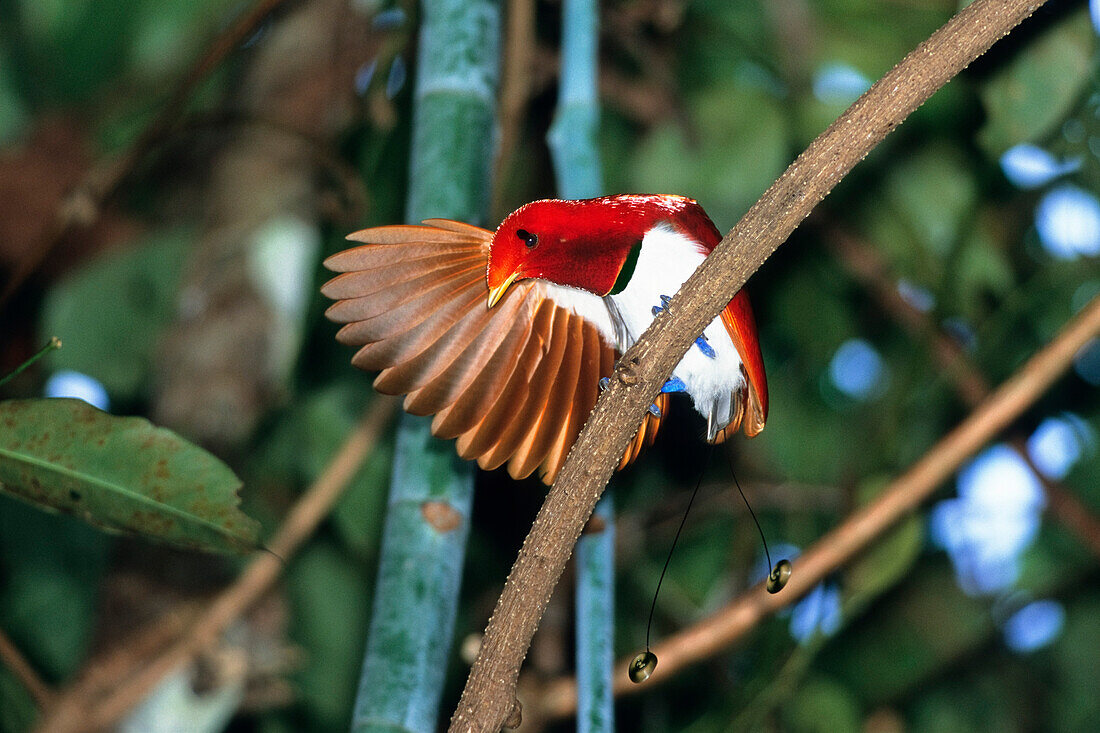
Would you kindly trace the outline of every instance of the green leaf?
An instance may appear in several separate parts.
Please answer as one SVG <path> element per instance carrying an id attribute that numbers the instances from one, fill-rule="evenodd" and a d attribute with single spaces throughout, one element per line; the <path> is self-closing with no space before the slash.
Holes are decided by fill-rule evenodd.
<path id="1" fill-rule="evenodd" d="M 1082 9 L 1046 30 L 1000 70 L 982 89 L 981 97 L 987 112 L 987 120 L 979 132 L 978 140 L 990 155 L 998 156 L 1011 146 L 1026 141 L 1037 141 L 1054 130 L 1062 122 L 1090 81 L 1095 45 L 1094 36 L 1086 9 Z"/>
<path id="2" fill-rule="evenodd" d="M 259 525 L 238 510 L 240 481 L 221 461 L 167 429 L 156 427 L 143 418 L 110 416 L 80 400 L 68 399 L 12 400 L 0 403 L 0 490 L 41 507 L 75 515 L 96 526 L 111 531 L 143 535 L 186 548 L 224 552 L 242 552 L 256 548 Z"/>

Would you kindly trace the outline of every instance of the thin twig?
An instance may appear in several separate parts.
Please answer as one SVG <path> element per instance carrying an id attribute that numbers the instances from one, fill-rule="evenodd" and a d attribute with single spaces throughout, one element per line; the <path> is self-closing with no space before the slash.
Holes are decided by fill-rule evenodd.
<path id="1" fill-rule="evenodd" d="M 964 402 L 972 409 L 988 396 L 991 387 L 979 369 L 954 340 L 938 329 L 930 318 L 901 297 L 885 261 L 875 249 L 847 232 L 835 228 L 828 234 L 828 241 L 842 263 L 870 291 L 887 313 L 912 332 L 930 339 L 934 356 Z M 1070 489 L 1060 482 L 1049 478 L 1035 465 L 1023 439 L 1015 438 L 1008 443 L 1028 465 L 1043 487 L 1052 516 L 1073 533 L 1096 557 L 1100 558 L 1100 521 Z"/>
<path id="2" fill-rule="evenodd" d="M 24 686 L 30 694 L 40 710 L 49 706 L 55 698 L 56 692 L 39 676 L 30 663 L 8 636 L 0 629 L 0 660 L 15 676 Z"/>
<path id="3" fill-rule="evenodd" d="M 293 507 L 269 544 L 267 552 L 256 556 L 232 585 L 219 594 L 181 638 L 125 680 L 112 679 L 105 690 L 97 677 L 66 690 L 41 724 L 39 730 L 49 732 L 99 730 L 113 726 L 135 705 L 146 697 L 153 688 L 170 673 L 213 645 L 223 631 L 253 605 L 273 584 L 285 567 L 285 563 L 325 518 L 375 444 L 396 410 L 396 400 L 376 396 L 363 417 L 317 479 Z"/>
<path id="4" fill-rule="evenodd" d="M 518 556 L 497 605 L 451 724 L 451 731 L 498 731 L 513 709 L 519 669 L 543 611 L 581 531 L 654 396 L 700 332 L 718 315 L 735 293 L 835 185 L 891 131 L 934 92 L 1044 3 L 1020 0 L 979 0 L 967 6 L 881 79 L 805 150 L 712 252 L 633 347 L 621 359 L 613 377 L 573 447 Z"/>
<path id="5" fill-rule="evenodd" d="M 182 113 L 194 91 L 225 59 L 229 54 L 249 37 L 263 20 L 288 0 L 259 0 L 215 38 L 165 103 L 160 112 L 125 151 L 95 164 L 60 202 L 53 219 L 37 246 L 31 249 L 29 255 L 21 260 L 0 295 L 0 310 L 62 240 L 80 229 L 89 229 L 100 217 L 105 205 L 140 162 L 172 132 L 184 117 Z"/>
<path id="6" fill-rule="evenodd" d="M 616 695 L 635 693 L 655 682 L 671 679 L 679 669 L 719 652 L 746 634 L 763 619 L 799 599 L 925 501 L 959 466 L 1029 407 L 1071 365 L 1078 350 L 1100 332 L 1100 296 L 1096 297 L 1049 343 L 994 392 L 956 428 L 942 439 L 905 473 L 893 481 L 876 500 L 852 514 L 846 521 L 816 542 L 809 550 L 795 561 L 793 576 L 780 594 L 767 594 L 760 584 L 742 594 L 724 608 L 695 625 L 665 640 L 652 649 L 660 660 L 659 672 L 644 686 L 630 685 L 625 674 L 616 677 Z M 549 719 L 571 715 L 575 709 L 575 680 L 565 679 L 549 685 L 539 703 L 539 713 Z M 625 671 L 629 660 L 616 662 Z"/>

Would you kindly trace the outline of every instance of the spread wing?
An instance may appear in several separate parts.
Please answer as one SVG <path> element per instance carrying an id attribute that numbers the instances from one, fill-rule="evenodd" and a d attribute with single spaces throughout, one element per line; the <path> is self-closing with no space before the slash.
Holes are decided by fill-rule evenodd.
<path id="1" fill-rule="evenodd" d="M 405 394 L 404 409 L 415 415 L 434 415 L 431 432 L 439 438 L 457 439 L 457 453 L 489 470 L 507 463 L 509 473 L 517 480 L 537 470 L 544 483 L 552 483 L 597 399 L 599 378 L 610 375 L 617 355 L 592 322 L 554 300 L 550 287 L 537 280 L 517 282 L 493 309 L 487 307 L 486 271 L 492 232 L 451 220 L 431 219 L 420 225 L 386 226 L 363 230 L 348 237 L 363 244 L 327 258 L 324 266 L 340 274 L 324 285 L 321 292 L 336 301 L 325 315 L 342 326 L 336 337 L 342 343 L 360 347 L 351 362 L 361 369 L 379 372 L 373 385 L 383 394 Z M 661 419 L 649 413 L 623 457 L 620 468 L 630 463 L 655 437 Z M 667 407 L 666 394 L 658 402 L 662 415 Z"/>

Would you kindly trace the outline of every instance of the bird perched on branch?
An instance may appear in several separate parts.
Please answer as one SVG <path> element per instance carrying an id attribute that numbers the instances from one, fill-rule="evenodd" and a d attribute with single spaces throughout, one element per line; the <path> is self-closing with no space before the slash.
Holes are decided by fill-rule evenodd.
<path id="1" fill-rule="evenodd" d="M 616 195 L 584 200 L 542 200 L 526 204 L 505 218 L 495 232 L 446 219 L 428 219 L 421 225 L 384 226 L 362 230 L 347 237 L 364 244 L 329 257 L 324 265 L 339 274 L 322 287 L 323 294 L 336 301 L 325 315 L 343 326 L 336 337 L 343 343 L 361 347 L 351 361 L 363 370 L 380 371 L 373 386 L 385 394 L 406 394 L 404 410 L 417 415 L 435 415 L 430 428 L 436 437 L 457 439 L 458 454 L 490 470 L 506 463 L 513 478 L 525 477 L 537 469 L 544 482 L 552 483 L 598 396 L 600 381 L 612 373 L 615 358 L 631 346 L 693 271 L 721 240 L 721 235 L 697 201 L 675 195 Z M 707 441 L 721 442 L 741 428 L 751 438 L 763 429 L 768 413 L 768 391 L 753 315 L 747 294 L 742 289 L 706 329 L 676 367 L 622 459 L 622 469 L 653 439 L 668 405 L 668 392 L 685 391 L 707 421 Z"/>

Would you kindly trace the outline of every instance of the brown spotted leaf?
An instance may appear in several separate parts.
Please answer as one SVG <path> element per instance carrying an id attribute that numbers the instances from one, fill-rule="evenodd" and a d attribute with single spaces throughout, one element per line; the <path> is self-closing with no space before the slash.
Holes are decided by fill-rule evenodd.
<path id="1" fill-rule="evenodd" d="M 218 552 L 241 552 L 256 548 L 259 525 L 238 509 L 241 480 L 220 460 L 169 430 L 156 427 L 143 418 L 113 416 L 76 399 L 32 399 L 0 402 L 0 491 L 47 509 L 71 514 L 108 531 L 139 535 L 183 547 Z"/>

